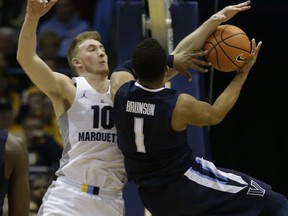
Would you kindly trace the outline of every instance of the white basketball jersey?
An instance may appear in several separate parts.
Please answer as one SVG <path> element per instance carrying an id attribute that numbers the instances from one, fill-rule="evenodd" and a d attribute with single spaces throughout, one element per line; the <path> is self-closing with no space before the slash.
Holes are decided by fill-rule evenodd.
<path id="1" fill-rule="evenodd" d="M 104 94 L 100 94 L 93 88 L 89 84 L 84 77 L 74 77 L 73 80 L 76 84 L 77 89 L 74 101 L 70 109 L 59 118 L 59 125 L 63 139 L 64 145 L 63 154 L 60 163 L 60 167 L 56 174 L 58 176 L 64 176 L 68 178 L 84 184 L 88 184 L 113 190 L 122 190 L 126 180 L 123 157 L 117 145 L 117 138 L 116 129 L 111 118 L 112 102 L 109 93 L 110 89 Z"/>

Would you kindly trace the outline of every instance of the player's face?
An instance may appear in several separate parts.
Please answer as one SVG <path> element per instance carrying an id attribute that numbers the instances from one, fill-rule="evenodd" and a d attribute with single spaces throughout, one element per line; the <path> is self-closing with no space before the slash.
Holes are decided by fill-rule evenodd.
<path id="1" fill-rule="evenodd" d="M 99 41 L 91 39 L 88 39 L 79 45 L 78 50 L 79 50 L 78 54 L 78 58 L 80 62 L 80 67 L 82 67 L 82 70 L 92 73 L 96 73 L 107 74 L 107 76 L 109 72 L 108 63 L 108 59 L 104 47 Z"/>

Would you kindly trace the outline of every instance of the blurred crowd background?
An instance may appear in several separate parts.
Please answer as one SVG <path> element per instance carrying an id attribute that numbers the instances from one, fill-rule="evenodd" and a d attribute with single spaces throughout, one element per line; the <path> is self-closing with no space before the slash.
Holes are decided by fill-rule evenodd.
<path id="1" fill-rule="evenodd" d="M 30 172 L 31 200 L 31 216 L 36 214 L 41 203 L 44 194 L 51 182 L 55 177 L 55 172 L 59 165 L 59 162 L 62 152 L 63 145 L 52 105 L 49 98 L 45 95 L 35 86 L 32 83 L 21 68 L 16 59 L 16 55 L 19 32 L 26 12 L 26 0 L 0 0 L 0 128 L 3 128 L 23 138 L 28 149 L 29 154 Z M 80 1 L 74 0 L 59 0 L 52 10 L 40 20 L 37 36 L 38 41 L 37 52 L 42 59 L 54 70 L 65 74 L 71 77 L 66 55 L 67 48 L 72 38 L 82 31 L 97 29 L 95 25 L 101 25 L 94 20 L 99 18 L 95 15 L 101 2 L 111 5 L 112 10 L 114 6 L 113 1 L 106 1 L 84 0 Z M 109 52 L 109 39 L 108 39 L 106 48 Z M 112 65 L 114 58 L 110 58 Z"/>

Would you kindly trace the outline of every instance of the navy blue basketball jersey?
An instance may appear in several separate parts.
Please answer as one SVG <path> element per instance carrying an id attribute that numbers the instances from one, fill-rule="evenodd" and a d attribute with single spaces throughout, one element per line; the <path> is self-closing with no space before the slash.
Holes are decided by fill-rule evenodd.
<path id="1" fill-rule="evenodd" d="M 5 178 L 5 146 L 7 141 L 8 133 L 7 131 L 0 129 L 0 215 L 4 214 L 2 213 L 3 209 L 2 208 L 4 203 L 4 199 L 8 189 L 8 182 Z"/>
<path id="2" fill-rule="evenodd" d="M 171 122 L 172 115 L 180 93 L 172 89 L 163 88 L 157 89 L 147 89 L 133 80 L 120 87 L 115 96 L 113 112 L 113 116 L 117 131 L 117 136 L 118 144 L 125 158 L 125 166 L 128 178 L 131 183 L 135 183 L 144 186 L 150 186 L 169 183 L 178 180 L 187 170 L 190 166 L 193 159 L 192 151 L 187 142 L 187 138 L 186 131 L 176 132 L 172 129 Z"/>

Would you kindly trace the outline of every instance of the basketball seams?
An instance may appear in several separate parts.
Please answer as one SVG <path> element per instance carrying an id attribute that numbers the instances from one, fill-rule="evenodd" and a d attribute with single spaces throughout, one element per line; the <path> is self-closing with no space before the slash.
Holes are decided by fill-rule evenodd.
<path id="1" fill-rule="evenodd" d="M 225 55 L 228 57 L 226 53 L 224 51 L 220 44 L 221 44 L 222 40 L 223 41 L 222 38 L 223 37 L 219 37 L 222 39 L 219 41 L 218 41 L 215 33 L 213 33 L 212 36 L 214 38 L 215 42 L 215 44 L 211 42 L 208 43 L 212 44 L 212 48 L 210 48 L 210 50 L 207 54 L 208 58 L 210 54 L 213 50 L 216 59 L 216 63 L 218 68 L 221 69 L 219 62 L 218 48 L 217 50 L 216 48 L 218 45 L 224 54 Z M 221 33 L 220 35 L 224 32 L 225 28 L 224 28 Z"/>
<path id="2" fill-rule="evenodd" d="M 245 32 L 241 29 L 235 26 L 231 25 L 223 25 L 218 27 L 214 33 L 210 35 L 205 44 L 204 49 L 208 51 L 206 58 L 211 62 L 213 67 L 219 71 L 228 72 L 234 71 L 240 68 L 243 64 L 250 53 L 251 48 L 250 45 L 250 41 Z"/>
<path id="3" fill-rule="evenodd" d="M 234 46 L 230 44 L 225 42 L 225 40 L 227 40 L 233 37 L 235 37 L 241 34 L 244 35 L 246 34 L 240 33 L 239 34 L 235 34 L 228 37 L 224 39 L 221 37 L 222 40 L 215 46 L 219 46 L 219 47 L 223 53 L 227 58 L 230 62 L 231 63 L 237 67 L 238 70 L 242 65 L 242 64 L 239 66 L 225 51 L 224 47 L 221 45 L 222 43 L 229 47 L 234 48 L 238 50 L 241 50 L 248 53 L 249 55 L 250 51 L 247 51 L 247 50 L 240 47 Z M 216 51 L 217 61 L 217 65 L 220 70 L 222 69 L 219 62 L 218 51 L 217 49 L 213 50 Z"/>
<path id="4" fill-rule="evenodd" d="M 215 33 L 213 33 L 213 37 L 216 43 L 217 44 L 215 44 L 211 42 L 206 42 L 205 46 L 207 46 L 209 44 L 212 46 L 207 54 L 208 57 L 210 53 L 210 52 L 218 46 L 220 46 L 221 49 L 221 43 L 223 43 L 228 46 L 234 48 L 250 53 L 250 51 L 245 49 L 240 48 L 242 47 L 237 47 L 225 42 L 225 40 L 229 39 L 236 36 L 241 35 L 245 36 L 245 34 L 244 33 L 240 33 L 229 36 L 225 38 L 224 39 L 221 35 L 221 39 L 222 40 L 218 41 Z M 224 31 L 223 29 L 222 33 Z"/>
<path id="5" fill-rule="evenodd" d="M 210 42 L 206 42 L 205 46 L 206 48 L 207 44 L 211 44 L 212 46 L 207 54 L 208 57 L 210 53 L 214 48 L 215 50 L 216 45 L 217 47 L 219 43 L 217 39 L 215 34 L 214 33 L 210 36 L 214 36 L 213 37 L 215 41 L 215 43 Z"/>
<path id="6" fill-rule="evenodd" d="M 223 47 L 219 44 L 218 46 L 219 46 L 222 52 L 227 58 L 230 62 L 231 63 L 237 67 L 238 70 L 240 68 L 240 66 L 236 64 L 233 60 L 225 51 Z M 218 51 L 216 48 L 215 50 L 217 54 L 217 64 L 220 71 L 224 69 L 224 68 L 221 67 L 219 62 Z"/>
<path id="7" fill-rule="evenodd" d="M 222 41 L 220 43 L 223 43 L 228 46 L 236 49 L 244 51 L 250 53 L 250 50 L 247 50 L 243 48 L 238 46 L 234 46 L 227 42 L 224 42 L 232 38 L 237 36 L 242 35 L 246 38 L 246 34 L 242 33 L 238 33 L 240 34 L 235 34 L 228 37 L 224 39 L 222 39 Z M 247 40 L 249 41 L 248 37 Z M 222 46 L 220 44 L 218 45 Z"/>

